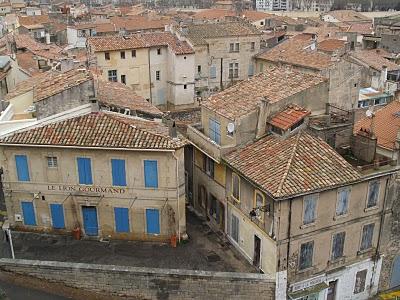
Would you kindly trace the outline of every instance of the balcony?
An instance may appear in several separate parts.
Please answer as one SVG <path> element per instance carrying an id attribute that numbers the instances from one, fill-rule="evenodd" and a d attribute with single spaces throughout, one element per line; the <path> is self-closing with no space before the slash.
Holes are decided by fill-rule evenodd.
<path id="1" fill-rule="evenodd" d="M 191 126 L 188 126 L 187 130 L 187 134 L 188 138 L 193 145 L 198 148 L 216 161 L 220 163 L 221 156 L 233 149 L 234 145 L 223 146 L 219 145 L 205 135 L 203 129 L 200 124 L 196 124 Z"/>

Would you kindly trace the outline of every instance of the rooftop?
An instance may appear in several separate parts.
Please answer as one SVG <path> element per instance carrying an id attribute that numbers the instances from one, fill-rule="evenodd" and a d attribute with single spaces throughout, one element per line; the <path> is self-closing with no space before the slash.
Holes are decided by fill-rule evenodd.
<path id="1" fill-rule="evenodd" d="M 273 18 L 277 17 L 275 15 L 262 12 L 258 11 L 250 11 L 246 10 L 241 12 L 240 15 L 236 13 L 236 12 L 232 10 L 220 9 L 207 9 L 200 11 L 193 15 L 193 19 L 202 20 L 213 20 L 217 19 L 221 20 L 225 18 L 225 17 L 240 16 L 253 22 L 269 18 Z"/>
<path id="2" fill-rule="evenodd" d="M 255 26 L 239 21 L 233 22 L 224 22 L 209 24 L 210 23 L 202 24 L 193 24 L 188 26 L 187 34 L 184 34 L 190 41 L 193 45 L 198 45 L 207 44 L 207 39 L 213 39 L 225 37 L 233 37 L 255 35 L 261 35 L 261 33 Z"/>
<path id="3" fill-rule="evenodd" d="M 274 115 L 270 121 L 268 122 L 272 125 L 285 131 L 292 127 L 292 126 L 296 124 L 307 116 L 311 114 L 311 111 L 305 109 L 299 106 L 292 104 L 287 106 L 284 110 Z"/>
<path id="4" fill-rule="evenodd" d="M 167 32 L 161 32 L 157 33 L 151 33 L 135 34 L 124 36 L 113 36 L 95 37 L 91 37 L 87 40 L 94 51 L 108 51 L 130 49 L 144 48 L 160 46 L 166 46 L 170 47 L 175 54 L 180 55 L 186 54 L 190 54 L 194 53 L 194 51 L 187 42 L 179 40 L 176 36 L 171 33 Z"/>
<path id="5" fill-rule="evenodd" d="M 19 16 L 19 24 L 25 26 L 35 25 L 42 24 L 50 23 L 51 21 L 48 15 L 36 15 L 34 16 Z"/>
<path id="6" fill-rule="evenodd" d="M 222 115 L 227 118 L 233 120 L 256 109 L 264 99 L 271 102 L 277 102 L 287 98 L 311 87 L 316 86 L 326 81 L 324 77 L 314 74 L 308 74 L 282 67 L 274 67 L 258 74 L 247 80 L 242 81 L 212 96 L 206 101 L 202 105 L 207 108 Z"/>
<path id="7" fill-rule="evenodd" d="M 1 144 L 36 145 L 59 146 L 102 148 L 137 149 L 148 149 L 171 150 L 184 146 L 185 142 L 176 138 L 174 139 L 166 135 L 158 134 L 160 123 L 152 121 L 143 125 L 144 120 L 140 120 L 120 114 L 101 112 L 97 113 L 92 113 L 57 122 L 18 132 L 4 138 L 0 142 Z"/>
<path id="8" fill-rule="evenodd" d="M 312 48 L 313 40 L 311 35 L 307 34 L 300 34 L 285 41 L 268 50 L 257 55 L 256 58 L 278 63 L 279 62 L 318 70 L 322 70 L 327 68 L 333 64 L 330 55 L 318 51 L 317 47 Z"/>
<path id="9" fill-rule="evenodd" d="M 334 11 L 331 11 L 325 14 L 332 16 L 341 22 L 347 23 L 348 22 L 369 22 L 372 20 L 371 19 L 358 12 L 351 10 L 338 10 Z"/>
<path id="10" fill-rule="evenodd" d="M 344 48 L 347 42 L 343 40 L 335 39 L 327 39 L 318 43 L 317 48 L 318 50 L 328 52 L 333 52 L 337 50 L 342 49 Z"/>
<path id="11" fill-rule="evenodd" d="M 267 136 L 227 155 L 225 159 L 233 168 L 270 194 L 275 199 L 291 197 L 305 193 L 310 193 L 325 189 L 331 188 L 359 180 L 361 176 L 352 166 L 324 141 L 303 131 L 299 131 L 298 133 L 284 140 L 279 137 L 272 135 Z"/>
<path id="12" fill-rule="evenodd" d="M 352 57 L 361 62 L 376 70 L 380 71 L 383 70 L 383 66 L 387 66 L 389 72 L 390 71 L 400 70 L 400 65 L 397 64 L 385 58 L 383 55 L 384 52 L 381 53 L 380 49 L 373 49 L 371 50 L 362 50 L 356 51 L 351 54 Z"/>
<path id="13" fill-rule="evenodd" d="M 366 117 L 357 122 L 354 127 L 354 132 L 355 134 L 361 131 L 371 133 L 372 120 L 373 122 L 373 134 L 376 136 L 378 145 L 383 148 L 391 150 L 394 150 L 397 138 L 400 128 L 400 100 L 395 100 L 375 112 L 373 119 Z"/>

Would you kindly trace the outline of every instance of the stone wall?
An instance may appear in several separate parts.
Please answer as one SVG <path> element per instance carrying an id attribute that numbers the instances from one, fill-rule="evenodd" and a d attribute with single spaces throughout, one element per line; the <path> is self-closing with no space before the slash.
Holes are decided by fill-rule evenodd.
<path id="1" fill-rule="evenodd" d="M 60 282 L 72 287 L 103 293 L 124 296 L 138 297 L 140 299 L 172 299 L 176 300 L 185 299 L 274 299 L 275 279 L 271 276 L 263 274 L 233 273 L 186 270 L 128 267 L 121 266 L 88 264 L 46 261 L 11 259 L 0 259 L 0 270 L 31 276 L 55 282 Z"/>

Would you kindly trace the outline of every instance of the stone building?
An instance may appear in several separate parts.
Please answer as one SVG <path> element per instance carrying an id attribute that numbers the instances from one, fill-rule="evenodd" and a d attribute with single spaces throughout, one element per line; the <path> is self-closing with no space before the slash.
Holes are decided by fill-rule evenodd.
<path id="1" fill-rule="evenodd" d="M 80 228 L 86 237 L 150 240 L 167 240 L 173 235 L 181 236 L 185 232 L 184 143 L 181 139 L 168 136 L 169 129 L 160 123 L 110 112 L 98 112 L 94 111 L 90 113 L 67 115 L 51 122 L 45 120 L 37 125 L 2 137 L 0 145 L 2 155 L 3 183 L 9 222 L 13 228 L 39 232 L 69 233 L 75 229 Z"/>
<path id="2" fill-rule="evenodd" d="M 195 92 L 197 97 L 206 98 L 211 94 L 224 89 L 238 81 L 245 80 L 254 75 L 254 63 L 252 58 L 260 49 L 261 32 L 255 26 L 244 21 L 234 21 L 230 22 L 225 22 L 198 24 L 192 24 L 187 26 L 183 26 L 177 34 L 188 42 L 193 48 L 195 52 L 194 72 L 195 76 Z"/>
<path id="3" fill-rule="evenodd" d="M 100 71 L 102 79 L 125 84 L 138 94 L 149 101 L 160 109 L 171 110 L 177 107 L 185 108 L 195 105 L 194 92 L 194 51 L 188 43 L 180 40 L 174 35 L 169 32 L 147 33 L 122 36 L 88 37 L 88 51 L 94 56 L 94 67 Z"/>

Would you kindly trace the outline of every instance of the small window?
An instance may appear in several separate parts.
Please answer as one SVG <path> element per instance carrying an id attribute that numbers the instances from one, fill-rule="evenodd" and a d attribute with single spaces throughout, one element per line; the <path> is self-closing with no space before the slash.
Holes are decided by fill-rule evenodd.
<path id="1" fill-rule="evenodd" d="M 204 170 L 206 174 L 213 178 L 214 178 L 214 161 L 210 158 L 208 156 L 204 155 Z"/>
<path id="2" fill-rule="evenodd" d="M 232 52 L 234 52 L 234 43 L 230 43 L 229 51 Z"/>
<path id="3" fill-rule="evenodd" d="M 375 224 L 371 223 L 373 224 L 370 224 L 363 226 L 361 242 L 360 249 L 360 251 L 364 251 L 369 249 L 372 247 L 372 243 L 374 227 Z"/>
<path id="4" fill-rule="evenodd" d="M 240 179 L 238 175 L 234 173 L 232 173 L 232 197 L 238 202 L 240 202 Z"/>
<path id="5" fill-rule="evenodd" d="M 254 51 L 255 49 L 255 42 L 251 42 L 251 50 Z"/>
<path id="6" fill-rule="evenodd" d="M 221 220 L 220 215 L 221 209 L 220 211 L 220 206 L 219 202 L 215 196 L 211 194 L 210 196 L 210 200 L 209 215 L 215 220 L 217 224 L 220 224 Z"/>
<path id="7" fill-rule="evenodd" d="M 136 57 L 136 50 L 132 50 L 131 53 L 132 57 Z"/>
<path id="8" fill-rule="evenodd" d="M 356 274 L 355 285 L 354 290 L 354 294 L 357 294 L 363 292 L 365 289 L 365 285 L 366 281 L 367 269 L 359 271 Z"/>
<path id="9" fill-rule="evenodd" d="M 187 85 L 185 84 L 184 83 L 183 87 L 186 91 L 187 88 Z"/>
<path id="10" fill-rule="evenodd" d="M 121 59 L 125 59 L 125 51 L 121 51 L 120 54 Z"/>
<path id="11" fill-rule="evenodd" d="M 187 58 L 186 56 L 183 57 L 185 61 Z"/>
<path id="12" fill-rule="evenodd" d="M 235 43 L 235 52 L 239 52 L 240 51 L 239 47 L 240 49 L 240 44 L 239 43 Z"/>
<path id="13" fill-rule="evenodd" d="M 57 168 L 58 166 L 58 164 L 57 157 L 53 156 L 47 156 L 47 164 L 48 168 Z"/>
<path id="14" fill-rule="evenodd" d="M 197 68 L 197 72 L 200 73 L 201 73 L 201 69 L 202 71 L 201 65 L 198 65 Z"/>
<path id="15" fill-rule="evenodd" d="M 303 224 L 305 225 L 314 223 L 316 219 L 316 203 L 318 198 L 318 194 L 311 194 L 313 195 L 308 195 L 303 198 Z"/>
<path id="16" fill-rule="evenodd" d="M 209 118 L 209 135 L 210 139 L 219 145 L 221 142 L 221 135 L 220 124 L 218 121 L 211 118 Z"/>
<path id="17" fill-rule="evenodd" d="M 117 74 L 117 70 L 109 70 L 108 73 L 108 80 L 112 82 L 117 82 L 118 80 Z"/>
<path id="18" fill-rule="evenodd" d="M 121 83 L 126 84 L 126 75 L 121 75 Z"/>
<path id="19" fill-rule="evenodd" d="M 104 54 L 105 56 L 105 60 L 110 60 L 110 53 L 109 52 L 105 52 Z"/>
<path id="20" fill-rule="evenodd" d="M 229 63 L 229 74 L 228 74 L 230 79 L 237 78 L 239 77 L 239 63 Z"/>
<path id="21" fill-rule="evenodd" d="M 161 48 L 158 48 L 157 51 L 157 55 L 161 55 Z"/>
<path id="22" fill-rule="evenodd" d="M 339 232 L 341 233 L 334 234 L 333 237 L 332 244 L 331 257 L 333 261 L 339 259 L 337 258 L 341 258 L 343 256 L 345 237 L 345 232 Z"/>
<path id="23" fill-rule="evenodd" d="M 255 191 L 255 195 L 254 204 L 256 215 L 257 218 L 262 221 L 264 216 L 264 212 L 267 211 L 269 212 L 269 208 L 268 210 L 266 210 L 265 203 L 265 199 L 264 195 L 260 192 L 259 191 Z"/>
<path id="24" fill-rule="evenodd" d="M 314 242 L 312 241 L 302 244 L 301 245 L 299 263 L 299 270 L 303 270 L 312 267 L 313 255 Z"/>
<path id="25" fill-rule="evenodd" d="M 380 181 L 378 180 L 374 181 L 371 181 L 369 184 L 368 193 L 367 208 L 369 208 L 377 206 L 378 198 L 379 197 Z"/>
<path id="26" fill-rule="evenodd" d="M 160 71 L 156 71 L 156 80 L 159 81 L 160 81 Z"/>
<path id="27" fill-rule="evenodd" d="M 232 214 L 231 217 L 231 236 L 234 241 L 238 243 L 239 241 L 239 218 Z"/>
<path id="28" fill-rule="evenodd" d="M 345 187 L 345 188 L 338 189 L 338 192 L 337 197 L 338 195 L 336 210 L 336 216 L 339 216 L 347 214 L 348 210 L 349 199 L 350 189 L 349 187 Z"/>

